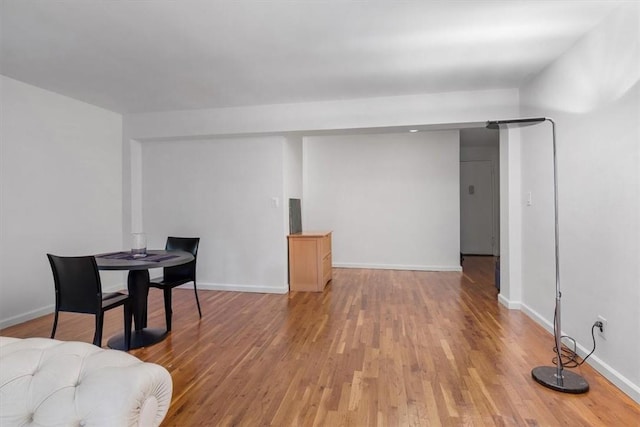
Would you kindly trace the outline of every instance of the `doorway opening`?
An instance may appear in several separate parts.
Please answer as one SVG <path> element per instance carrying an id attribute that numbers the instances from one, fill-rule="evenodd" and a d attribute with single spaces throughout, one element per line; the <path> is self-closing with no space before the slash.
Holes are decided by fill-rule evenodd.
<path id="1" fill-rule="evenodd" d="M 476 256 L 499 257 L 500 253 L 500 237 L 499 146 L 499 133 L 483 128 L 469 128 L 460 130 L 460 249 L 462 266 L 465 256 Z"/>

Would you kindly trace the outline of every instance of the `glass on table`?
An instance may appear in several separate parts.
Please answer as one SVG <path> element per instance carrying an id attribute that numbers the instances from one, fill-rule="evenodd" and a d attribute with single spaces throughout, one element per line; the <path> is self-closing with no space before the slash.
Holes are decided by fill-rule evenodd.
<path id="1" fill-rule="evenodd" d="M 147 256 L 147 244 L 146 237 L 145 233 L 132 233 L 132 248 L 131 253 L 134 258 L 145 257 Z"/>

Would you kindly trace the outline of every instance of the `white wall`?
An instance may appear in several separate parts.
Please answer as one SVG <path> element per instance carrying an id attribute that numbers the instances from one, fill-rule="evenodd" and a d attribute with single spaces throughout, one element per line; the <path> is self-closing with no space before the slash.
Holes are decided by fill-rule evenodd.
<path id="1" fill-rule="evenodd" d="M 500 228 L 500 293 L 498 297 L 502 304 L 511 309 L 521 309 L 522 281 L 522 220 L 521 173 L 521 148 L 520 133 L 515 130 L 507 129 L 500 129 L 500 136 L 499 150 L 500 160 Z"/>
<path id="2" fill-rule="evenodd" d="M 122 119 L 120 115 L 1 76 L 1 109 L 0 198 L 0 327 L 5 327 L 53 311 L 55 299 L 52 274 L 46 256 L 48 252 L 61 255 L 82 255 L 122 249 L 121 232 L 122 227 L 121 202 L 122 169 L 121 165 Z M 102 276 L 104 288 L 109 288 L 122 283 L 122 273 L 106 272 Z"/>
<path id="3" fill-rule="evenodd" d="M 305 230 L 333 230 L 332 254 L 334 267 L 385 268 L 425 270 L 459 270 L 459 131 L 441 131 L 414 133 L 370 135 L 317 136 L 304 138 L 304 191 L 303 222 Z"/>
<path id="4" fill-rule="evenodd" d="M 303 142 L 301 136 L 287 136 L 283 145 L 284 151 L 283 163 L 284 198 L 281 202 L 285 211 L 285 229 L 289 232 L 289 198 L 302 199 L 303 163 L 303 152 L 302 148 Z"/>
<path id="5" fill-rule="evenodd" d="M 283 146 L 284 150 L 284 166 L 283 170 L 284 180 L 284 186 L 285 196 L 288 198 L 302 198 L 303 160 L 303 142 L 302 137 L 297 136 L 286 136 Z"/>
<path id="6" fill-rule="evenodd" d="M 522 301 L 528 308 L 535 308 L 537 312 L 552 316 L 555 304 L 555 256 L 554 197 L 552 143 L 552 130 L 549 122 L 521 129 L 521 159 L 522 163 L 521 176 L 521 197 L 520 203 L 522 214 L 522 274 L 523 278 Z M 566 196 L 561 199 L 561 211 L 572 197 Z M 531 193 L 531 205 L 527 205 L 528 193 Z M 564 233 L 561 237 L 561 246 L 564 245 Z"/>
<path id="7" fill-rule="evenodd" d="M 270 105 L 200 110 L 190 110 L 125 115 L 126 140 L 133 139 L 173 138 L 256 133 L 278 133 L 298 131 L 345 129 L 414 125 L 432 125 L 475 122 L 481 124 L 489 119 L 513 117 L 518 115 L 518 91 L 513 89 L 455 92 L 307 103 Z"/>
<path id="8" fill-rule="evenodd" d="M 598 338 L 597 350 L 590 360 L 593 365 L 636 400 L 640 401 L 640 86 L 640 53 L 639 28 L 640 4 L 630 2 L 578 43 L 559 60 L 530 82 L 521 92 L 524 115 L 544 115 L 554 118 L 557 123 L 560 241 L 560 270 L 563 301 L 563 331 L 577 339 L 583 351 L 591 348 L 591 326 L 600 314 L 608 320 L 607 340 Z M 549 124 L 544 124 L 522 131 L 522 190 L 534 192 L 534 206 L 523 208 L 523 308 L 533 317 L 550 328 L 553 316 L 554 276 L 552 237 L 553 231 L 550 135 Z"/>
<path id="9" fill-rule="evenodd" d="M 127 115 L 124 120 L 123 148 L 123 235 L 126 240 L 133 229 L 142 225 L 142 173 L 139 146 L 159 140 L 186 141 L 196 138 L 205 140 L 214 136 L 223 137 L 261 134 L 302 135 L 328 129 L 381 128 L 406 125 L 447 125 L 470 122 L 482 123 L 487 119 L 518 116 L 518 90 L 488 90 L 490 91 L 460 92 L 296 104 L 289 104 L 188 111 L 177 111 Z M 242 252 L 235 254 L 244 260 L 245 268 L 253 270 L 252 259 L 245 257 Z M 247 274 L 257 277 L 261 272 L 253 271 Z M 303 197 L 303 210 L 307 200 Z M 287 203 L 281 203 L 281 207 L 286 208 Z M 287 223 L 284 215 L 281 223 Z M 282 258 L 286 263 L 286 253 Z"/>
<path id="10" fill-rule="evenodd" d="M 285 139 L 281 137 L 245 137 L 191 141 L 142 142 L 142 201 L 143 229 L 148 235 L 149 247 L 163 247 L 167 236 L 197 236 L 201 238 L 198 257 L 198 283 L 201 288 L 287 293 L 287 264 L 285 216 L 287 209 L 284 199 L 283 180 Z"/>

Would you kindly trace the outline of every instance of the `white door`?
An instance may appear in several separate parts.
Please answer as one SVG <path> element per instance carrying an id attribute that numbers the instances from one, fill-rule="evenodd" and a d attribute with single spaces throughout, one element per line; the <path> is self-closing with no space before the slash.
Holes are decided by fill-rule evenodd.
<path id="1" fill-rule="evenodd" d="M 460 187 L 461 249 L 461 254 L 493 255 L 493 248 L 495 240 L 493 215 L 494 197 L 492 171 L 492 161 L 461 161 L 460 166 Z"/>

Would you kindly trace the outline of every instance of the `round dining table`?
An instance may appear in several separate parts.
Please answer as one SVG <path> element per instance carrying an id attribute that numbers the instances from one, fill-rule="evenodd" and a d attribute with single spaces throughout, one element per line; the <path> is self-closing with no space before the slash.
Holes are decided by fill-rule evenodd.
<path id="1" fill-rule="evenodd" d="M 190 252 L 175 250 L 170 251 L 162 250 L 148 250 L 145 257 L 135 256 L 129 251 L 116 252 L 94 255 L 99 270 L 128 270 L 127 286 L 129 294 L 132 299 L 132 307 L 134 326 L 131 336 L 130 348 L 134 349 L 149 346 L 163 340 L 167 334 L 167 329 L 147 328 L 147 308 L 150 277 L 149 269 L 175 266 L 187 263 L 193 260 L 194 256 Z M 106 344 L 111 348 L 125 350 L 126 348 L 123 332 L 110 338 Z"/>

